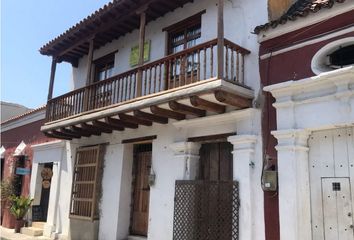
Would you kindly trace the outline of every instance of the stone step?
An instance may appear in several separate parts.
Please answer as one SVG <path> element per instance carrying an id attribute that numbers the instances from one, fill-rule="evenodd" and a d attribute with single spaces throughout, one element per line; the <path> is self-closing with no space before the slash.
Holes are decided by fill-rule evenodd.
<path id="1" fill-rule="evenodd" d="M 43 234 L 43 229 L 32 227 L 24 227 L 22 228 L 21 229 L 21 233 L 25 235 L 32 236 L 42 236 Z"/>
<path id="2" fill-rule="evenodd" d="M 45 222 L 32 222 L 32 227 L 42 229 L 44 229 Z"/>
<path id="3" fill-rule="evenodd" d="M 147 237 L 139 236 L 128 236 L 127 240 L 147 240 Z"/>

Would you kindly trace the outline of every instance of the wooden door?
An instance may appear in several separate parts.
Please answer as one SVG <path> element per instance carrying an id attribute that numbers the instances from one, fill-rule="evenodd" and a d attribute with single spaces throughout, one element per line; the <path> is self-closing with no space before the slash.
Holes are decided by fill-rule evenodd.
<path id="1" fill-rule="evenodd" d="M 52 173 L 53 163 L 46 163 L 45 162 L 44 167 L 41 172 L 42 182 L 42 186 L 40 204 L 42 212 L 42 221 L 46 222 L 47 218 L 49 202 L 50 193 L 51 183 Z"/>
<path id="2" fill-rule="evenodd" d="M 151 167 L 151 150 L 147 150 L 143 148 L 143 149 L 137 150 L 135 154 L 134 165 L 134 180 L 133 185 L 134 189 L 133 196 L 133 205 L 131 231 L 132 234 L 139 235 L 147 236 L 148 228 L 149 208 L 149 204 L 150 188 L 148 183 L 148 179 Z"/>
<path id="3" fill-rule="evenodd" d="M 322 178 L 322 195 L 323 203 L 324 225 L 324 234 L 325 240 L 354 240 L 353 229 L 353 219 L 351 195 L 349 180 L 348 178 Z"/>
<path id="4" fill-rule="evenodd" d="M 210 182 L 205 190 L 203 198 L 207 198 L 206 201 L 201 201 L 204 203 L 201 207 L 203 212 L 207 212 L 208 218 L 202 225 L 202 230 L 208 234 L 204 237 L 210 240 L 218 240 L 222 238 L 224 240 L 232 240 L 232 195 L 224 194 L 225 190 L 232 193 L 232 185 L 225 185 L 226 182 L 231 182 L 233 178 L 232 164 L 233 159 L 232 155 L 233 145 L 227 142 L 219 142 L 215 143 L 211 143 L 203 144 L 200 150 L 200 169 L 201 179 L 206 182 Z M 220 232 L 220 228 L 218 227 L 221 223 L 223 226 L 223 232 Z M 229 187 L 231 189 L 224 189 Z"/>
<path id="5" fill-rule="evenodd" d="M 232 153 L 233 147 L 231 143 L 225 142 L 218 143 L 212 143 L 202 144 L 200 151 L 200 179 L 203 180 L 220 181 L 218 180 L 224 181 L 228 181 L 233 179 L 233 172 L 232 165 L 233 167 L 232 160 L 233 160 Z"/>

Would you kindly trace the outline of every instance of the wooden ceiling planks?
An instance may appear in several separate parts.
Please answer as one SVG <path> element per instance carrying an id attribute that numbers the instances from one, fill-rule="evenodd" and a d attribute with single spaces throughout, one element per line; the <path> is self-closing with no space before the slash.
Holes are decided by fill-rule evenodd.
<path id="1" fill-rule="evenodd" d="M 140 19 L 136 11 L 144 5 L 149 5 L 146 11 L 147 17 L 147 23 L 165 15 L 167 13 L 190 2 L 193 2 L 193 0 L 136 0 L 116 0 L 105 6 L 80 22 L 55 39 L 46 44 L 40 50 L 40 54 L 58 57 L 58 62 L 65 61 L 77 66 L 77 60 L 88 53 L 87 42 L 93 37 L 95 37 L 95 48 L 98 48 L 134 30 L 139 28 Z"/>
<path id="2" fill-rule="evenodd" d="M 152 105 L 147 108 L 131 110 L 123 113 L 118 113 L 114 115 L 107 117 L 95 119 L 88 122 L 84 122 L 71 126 L 63 127 L 45 132 L 46 135 L 56 138 L 69 140 L 74 138 L 87 137 L 93 135 L 101 135 L 101 133 L 112 133 L 112 131 L 123 131 L 127 128 L 133 129 L 137 129 L 139 125 L 146 126 L 151 126 L 155 123 L 160 124 L 167 124 L 169 119 L 173 119 L 178 121 L 186 119 L 186 116 L 193 117 L 203 117 L 207 115 L 207 113 L 221 114 L 225 112 L 227 106 L 239 109 L 252 108 L 252 99 L 241 96 L 228 92 L 220 90 L 216 90 L 208 94 L 216 98 L 212 101 L 201 95 L 194 95 L 187 98 L 167 102 L 156 105 Z M 188 101 L 190 104 L 186 104 Z"/>

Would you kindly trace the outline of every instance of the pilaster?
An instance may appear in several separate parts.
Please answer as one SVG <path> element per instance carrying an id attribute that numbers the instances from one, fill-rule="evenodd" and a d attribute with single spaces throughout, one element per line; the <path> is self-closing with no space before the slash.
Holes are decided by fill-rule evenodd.
<path id="1" fill-rule="evenodd" d="M 308 142 L 307 142 L 310 132 L 302 129 L 291 129 L 287 130 L 273 131 L 272 134 L 277 138 L 278 142 L 276 149 L 278 152 L 278 171 L 279 193 L 280 236 L 280 240 L 297 240 L 299 239 L 306 240 L 311 239 L 311 226 L 310 203 L 309 169 L 308 166 Z"/>

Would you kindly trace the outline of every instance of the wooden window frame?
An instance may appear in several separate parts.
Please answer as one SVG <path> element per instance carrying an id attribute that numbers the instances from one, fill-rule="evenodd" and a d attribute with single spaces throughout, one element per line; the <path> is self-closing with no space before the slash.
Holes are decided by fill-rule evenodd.
<path id="1" fill-rule="evenodd" d="M 103 172 L 102 165 L 104 153 L 104 144 L 86 147 L 82 147 L 77 149 L 74 167 L 72 185 L 69 214 L 69 218 L 74 219 L 93 221 L 99 219 L 99 198 L 101 191 L 102 187 L 101 185 Z M 91 197 L 79 198 L 75 198 L 76 190 L 79 188 L 76 186 L 84 185 L 84 184 L 92 186 L 85 188 L 85 194 L 92 192 Z M 82 153 L 87 155 L 88 152 L 90 156 L 95 155 L 95 162 L 85 163 L 81 163 L 88 158 L 80 157 L 81 152 Z M 94 177 L 92 181 L 84 180 L 76 180 L 76 177 L 81 173 L 82 175 L 83 172 L 90 177 Z M 94 172 L 86 169 L 90 167 L 94 167 Z M 82 203 L 86 203 L 91 201 L 91 205 L 84 204 Z M 77 212 L 73 211 L 73 208 L 77 208 Z M 84 172 L 84 168 L 86 171 Z"/>
<path id="2" fill-rule="evenodd" d="M 201 37 L 201 31 L 200 33 L 190 37 L 187 37 L 187 30 L 191 28 L 199 25 L 201 30 L 202 24 L 201 26 L 202 21 L 202 17 L 201 16 L 207 11 L 205 10 L 202 11 L 194 15 L 174 24 L 170 26 L 163 28 L 164 29 L 162 30 L 167 32 L 167 54 L 172 54 L 172 48 L 173 50 L 172 41 L 173 36 L 184 31 L 184 36 L 183 40 L 184 48 L 183 50 L 187 49 L 187 42 Z"/>
<path id="3" fill-rule="evenodd" d="M 103 80 L 108 79 L 108 77 L 106 75 L 104 79 L 100 80 L 99 79 L 99 72 L 104 71 L 106 72 L 105 75 L 108 73 L 106 71 L 109 69 L 114 68 L 115 64 L 115 55 L 117 51 L 110 53 L 93 61 L 95 67 L 94 68 L 94 82 L 102 81 Z"/>

